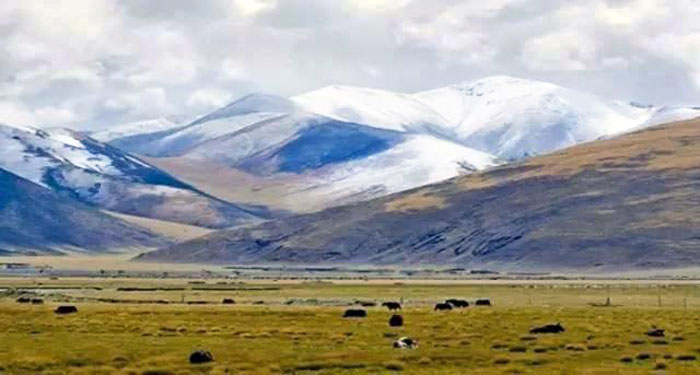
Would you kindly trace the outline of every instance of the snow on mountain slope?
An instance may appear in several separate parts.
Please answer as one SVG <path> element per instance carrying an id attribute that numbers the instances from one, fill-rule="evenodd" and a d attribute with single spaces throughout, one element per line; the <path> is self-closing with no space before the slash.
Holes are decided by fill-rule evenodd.
<path id="1" fill-rule="evenodd" d="M 657 125 L 700 117 L 700 107 L 661 107 L 653 111 L 651 115 L 641 126 L 643 128 Z"/>
<path id="2" fill-rule="evenodd" d="M 340 170 L 349 166 L 353 173 L 372 174 L 371 168 L 377 167 L 384 168 L 384 163 L 374 162 L 378 155 L 391 156 L 392 164 L 406 166 L 416 161 L 416 175 L 414 179 L 400 184 L 401 188 L 418 186 L 417 184 L 432 182 L 435 175 L 454 177 L 459 170 L 466 171 L 460 164 L 476 171 L 496 164 L 494 156 L 428 135 L 413 138 L 412 133 L 377 128 L 365 125 L 335 120 L 324 116 L 301 112 L 297 112 L 260 121 L 241 129 L 236 128 L 229 133 L 207 141 L 188 150 L 183 157 L 229 165 L 260 175 L 269 175 L 277 173 L 287 173 L 302 174 L 325 168 L 323 175 L 332 176 L 327 182 L 333 182 L 338 175 L 327 171 L 336 168 Z M 428 162 L 427 155 L 436 154 L 435 159 Z M 396 155 L 402 156 L 406 160 L 401 163 Z"/>
<path id="3" fill-rule="evenodd" d="M 234 116 L 230 118 L 223 118 L 217 119 L 207 122 L 201 122 L 189 126 L 152 143 L 148 144 L 148 150 L 144 150 L 144 154 L 152 156 L 177 156 L 187 152 L 191 149 L 206 142 L 235 132 L 262 121 L 278 118 L 285 115 L 279 113 L 257 112 Z"/>
<path id="4" fill-rule="evenodd" d="M 333 167 L 327 166 L 307 174 L 308 187 L 303 191 L 307 194 L 313 194 L 319 201 L 332 202 L 336 204 L 351 203 L 390 194 L 441 181 L 460 175 L 482 170 L 497 165 L 498 161 L 491 155 L 428 135 L 408 134 L 403 140 L 392 147 L 366 158 L 351 160 Z M 290 199 L 296 199 L 294 191 L 290 191 Z"/>
<path id="5" fill-rule="evenodd" d="M 207 121 L 200 121 L 165 137 L 151 145 L 150 150 L 168 149 L 159 156 L 168 156 L 169 170 L 177 174 L 177 158 L 184 165 L 190 165 L 194 162 L 207 166 L 202 173 L 224 166 L 268 181 L 275 180 L 285 185 L 284 198 L 305 201 L 304 206 L 320 208 L 355 201 L 415 187 L 497 164 L 495 157 L 428 134 L 422 135 L 338 120 L 299 109 L 295 106 L 290 113 L 248 112 L 234 112 L 232 117 L 217 117 Z M 200 181 L 205 180 L 210 188 L 216 179 L 194 176 L 193 180 Z M 284 203 L 281 208 L 288 209 L 299 205 Z M 213 190 L 221 190 L 225 187 L 216 185 Z M 219 183 L 232 184 L 236 182 L 226 180 Z M 191 179 L 192 170 L 187 169 Z M 237 106 L 228 105 L 229 110 Z"/>
<path id="6" fill-rule="evenodd" d="M 465 170 L 479 170 L 498 163 L 497 159 L 516 160 L 557 150 L 603 137 L 608 138 L 668 119 L 688 118 L 696 112 L 691 109 L 662 109 L 606 100 L 548 83 L 500 76 L 496 76 L 413 94 L 402 94 L 381 90 L 344 86 L 330 86 L 287 99 L 275 96 L 255 94 L 244 97 L 183 127 L 141 137 L 137 140 L 120 140 L 119 148 L 153 157 L 167 157 L 170 170 L 177 175 L 177 159 L 181 158 L 192 181 L 206 181 L 205 173 L 192 176 L 194 163 L 208 164 L 202 171 L 228 169 L 229 180 L 222 178 L 207 191 L 221 192 L 237 182 L 235 176 L 244 174 L 266 186 L 277 180 L 294 191 L 316 192 L 319 199 L 334 204 L 411 188 L 437 181 L 435 176 L 448 179 Z M 392 176 L 384 166 L 389 164 L 402 171 Z M 435 162 L 426 163 L 424 156 L 436 154 Z M 279 189 L 273 195 L 283 194 L 285 189 Z M 402 155 L 403 163 L 394 155 Z M 357 176 L 345 175 L 350 171 Z"/>
<path id="7" fill-rule="evenodd" d="M 240 154 L 236 164 L 240 168 L 260 175 L 278 173 L 289 173 L 300 174 L 327 166 L 338 165 L 348 161 L 364 159 L 387 150 L 404 140 L 403 133 L 352 123 L 343 122 L 316 115 L 290 115 L 282 121 L 267 122 L 251 128 L 246 132 L 229 139 L 226 142 L 234 141 L 240 144 L 248 144 L 249 147 L 240 147 L 248 152 L 245 156 Z M 250 138 L 265 142 L 249 142 Z"/>
<path id="8" fill-rule="evenodd" d="M 182 127 L 168 131 L 146 134 L 136 138 L 124 138 L 117 141 L 114 145 L 126 151 L 154 157 L 169 157 L 183 155 L 193 148 L 220 137 L 231 134 L 257 123 L 282 117 L 297 110 L 296 106 L 289 100 L 285 98 L 261 94 L 253 94 L 244 97 L 230 104 L 200 118 Z"/>
<path id="9" fill-rule="evenodd" d="M 367 202 L 215 233 L 138 257 L 150 261 L 249 264 L 337 264 L 413 265 L 418 267 L 429 264 L 501 271 L 562 272 L 622 273 L 633 270 L 675 269 L 700 266 L 700 240 L 696 235 L 700 219 L 700 190 L 696 189 L 700 166 L 697 162 L 700 149 L 700 120 L 692 120 L 628 134 L 614 139 L 587 143 L 550 155 L 535 157 L 515 166 L 507 166 Z"/>
<path id="10" fill-rule="evenodd" d="M 398 131 L 416 131 L 423 132 L 438 131 L 448 124 L 445 118 L 429 106 L 410 95 L 375 89 L 336 85 L 326 87 L 293 97 L 292 100 L 308 111 L 343 121 L 363 124 Z"/>
<path id="11" fill-rule="evenodd" d="M 257 217 L 246 209 L 206 196 L 162 171 L 130 155 L 78 133 L 63 129 L 43 130 L 0 125 L 0 167 L 30 181 L 81 201 L 123 213 L 210 227 L 225 227 L 240 223 L 254 221 Z"/>
<path id="12" fill-rule="evenodd" d="M 111 127 L 108 129 L 95 132 L 90 134 L 90 137 L 104 143 L 108 143 L 120 139 L 128 137 L 132 137 L 143 134 L 160 132 L 176 128 L 183 125 L 181 121 L 176 121 L 176 119 L 166 118 L 153 119 L 133 122 Z"/>
<path id="13" fill-rule="evenodd" d="M 283 97 L 272 95 L 256 93 L 247 95 L 229 104 L 194 121 L 191 125 L 194 125 L 220 119 L 224 119 L 229 118 L 256 113 L 288 113 L 296 111 L 299 108 L 290 100 Z"/>
<path id="14" fill-rule="evenodd" d="M 228 134 L 223 134 L 216 138 L 210 139 L 192 148 L 184 155 L 189 158 L 214 161 L 229 165 L 237 165 L 247 158 L 251 158 L 258 154 L 280 147 L 287 143 L 304 140 L 304 131 L 319 126 L 329 129 L 334 124 L 341 127 L 346 126 L 355 126 L 354 124 L 344 123 L 314 114 L 294 113 L 295 114 L 280 115 L 255 122 L 241 129 L 236 128 Z M 298 149 L 299 153 L 317 152 L 333 145 L 340 146 L 337 142 L 341 138 L 331 139 L 326 138 L 322 140 L 317 138 L 315 142 L 305 142 L 309 149 Z M 367 127 L 366 131 L 381 130 Z"/>
<path id="15" fill-rule="evenodd" d="M 123 250 L 130 248 L 145 248 L 162 246 L 170 242 L 149 231 L 109 216 L 90 206 L 40 186 L 0 168 L 0 249 L 4 252 L 27 254 L 55 254 L 65 250 L 92 252 Z"/>
<path id="16" fill-rule="evenodd" d="M 532 155 L 542 154 L 608 135 L 621 133 L 633 128 L 647 119 L 649 115 L 648 109 L 607 102 L 595 96 L 570 90 L 553 84 L 509 77 L 495 76 L 419 93 L 413 96 L 434 108 L 450 121 L 449 130 L 456 140 L 470 147 L 493 153 L 502 158 L 517 159 Z"/>
<path id="17" fill-rule="evenodd" d="M 691 108 L 677 108 L 669 109 L 639 106 L 621 102 L 609 101 L 593 95 L 572 90 L 549 83 L 503 76 L 494 76 L 409 95 L 382 90 L 345 86 L 330 86 L 293 97 L 292 100 L 308 111 L 343 121 L 358 123 L 386 129 L 435 135 L 506 159 L 515 160 L 534 155 L 543 154 L 599 138 L 617 135 L 642 127 L 665 122 L 696 117 L 696 110 Z"/>

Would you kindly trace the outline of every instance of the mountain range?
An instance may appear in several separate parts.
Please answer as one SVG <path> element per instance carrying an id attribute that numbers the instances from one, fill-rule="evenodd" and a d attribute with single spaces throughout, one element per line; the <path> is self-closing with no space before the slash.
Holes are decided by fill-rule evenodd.
<path id="1" fill-rule="evenodd" d="M 121 213 L 214 228 L 221 228 L 261 219 L 254 210 L 264 212 L 264 210 L 239 206 L 211 197 L 182 182 L 168 174 L 129 154 L 76 132 L 64 129 L 38 129 L 0 125 L 0 168 L 64 195 L 94 206 Z"/>
<path id="2" fill-rule="evenodd" d="M 395 264 L 464 266 L 479 269 L 545 271 L 557 270 L 614 271 L 645 268 L 687 267 L 698 264 L 700 201 L 700 120 L 690 120 L 642 130 L 611 139 L 582 144 L 565 150 L 369 201 L 242 228 L 225 230 L 139 256 L 142 261 L 255 263 Z"/>
<path id="3" fill-rule="evenodd" d="M 0 169 L 0 255 L 15 254 L 60 254 L 67 251 L 75 251 L 104 252 L 112 250 L 129 248 L 142 250 L 167 245 L 170 241 L 149 231 L 114 218 L 74 199 L 59 194 L 6 171 Z"/>
<path id="4" fill-rule="evenodd" d="M 173 243 L 173 232 L 208 233 L 212 229 L 244 227 L 244 231 L 314 218 L 315 212 L 337 224 L 346 219 L 330 212 L 351 212 L 356 219 L 367 215 L 350 207 L 372 207 L 387 197 L 460 176 L 493 174 L 578 144 L 617 137 L 655 125 L 696 117 L 700 109 L 692 107 L 658 107 L 604 99 L 548 83 L 497 76 L 412 94 L 346 86 L 330 86 L 289 98 L 253 93 L 193 120 L 171 117 L 134 122 L 94 132 L 79 132 L 68 129 L 46 129 L 0 124 L 0 167 L 2 171 L 96 215 L 109 214 L 109 219 L 129 228 L 139 228 L 149 235 L 125 235 L 124 244 L 113 243 L 114 248 L 136 247 L 145 248 Z M 346 256 L 327 256 L 327 261 L 403 261 L 399 256 L 370 258 Z M 269 256 L 250 257 L 229 254 L 232 245 L 227 244 L 220 259 L 273 260 Z M 74 243 L 55 241 L 43 249 L 76 247 Z M 278 259 L 291 261 L 314 260 L 315 250 L 303 256 Z M 0 212 L 0 219 L 14 220 L 7 210 Z M 429 257 L 424 260 L 439 262 L 452 258 Z M 186 257 L 179 253 L 171 258 L 183 262 Z M 199 260 L 214 261 L 217 257 L 210 254 Z M 203 238 L 210 239 L 230 232 L 224 231 Z M 330 236 L 333 230 L 320 224 Z M 158 230 L 173 223 L 169 231 Z M 405 262 L 420 261 L 407 256 Z M 466 206 L 475 203 L 464 197 Z M 81 248 L 91 250 L 88 241 Z"/>
<path id="5" fill-rule="evenodd" d="M 230 201 L 262 205 L 275 209 L 303 213 L 378 197 L 533 156 L 544 154 L 580 143 L 611 136 L 667 121 L 700 116 L 700 110 L 687 107 L 657 107 L 606 101 L 598 97 L 542 82 L 497 76 L 414 94 L 406 94 L 374 89 L 343 86 L 331 86 L 289 98 L 258 94 L 249 95 L 183 126 L 147 134 L 135 135 L 111 140 L 112 144 L 124 150 L 144 156 L 152 164 L 214 196 Z"/>

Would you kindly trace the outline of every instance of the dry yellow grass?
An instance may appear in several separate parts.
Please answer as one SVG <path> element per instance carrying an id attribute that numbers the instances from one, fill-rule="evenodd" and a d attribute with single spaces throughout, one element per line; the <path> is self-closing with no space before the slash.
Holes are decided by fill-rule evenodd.
<path id="1" fill-rule="evenodd" d="M 417 193 L 415 194 L 406 195 L 391 201 L 386 204 L 386 211 L 391 212 L 409 212 L 419 210 L 434 209 L 445 208 L 445 199 L 439 196 L 431 195 L 426 195 L 426 193 Z"/>
<path id="2" fill-rule="evenodd" d="M 594 169 L 598 171 L 614 170 L 618 171 L 639 169 L 670 172 L 700 167 L 700 125 L 700 118 L 657 126 L 650 129 L 642 130 L 616 138 L 582 144 L 550 154 L 538 157 L 517 165 L 503 167 L 511 172 L 499 174 L 500 177 L 489 176 L 489 171 L 460 178 L 464 188 L 478 188 L 490 186 L 504 182 L 536 177 L 553 176 L 566 176 L 578 173 L 586 169 Z"/>
<path id="3" fill-rule="evenodd" d="M 274 209 L 281 209 L 296 212 L 312 212 L 326 207 L 306 192 L 310 186 L 296 175 L 292 174 L 270 178 L 258 176 L 226 166 L 222 166 L 212 162 L 192 161 L 187 158 L 174 158 L 146 158 L 148 162 L 176 176 L 180 179 L 207 193 L 222 199 L 234 202 L 264 205 Z"/>
<path id="4" fill-rule="evenodd" d="M 123 214 L 110 211 L 103 211 L 112 216 L 116 217 L 129 223 L 143 227 L 153 232 L 178 241 L 185 241 L 211 233 L 213 230 L 206 228 L 190 225 L 154 219 Z"/>
<path id="5" fill-rule="evenodd" d="M 586 143 L 546 155 L 540 156 L 520 163 L 508 165 L 490 170 L 455 178 L 456 186 L 463 190 L 471 190 L 482 189 L 526 179 L 542 177 L 566 178 L 587 170 L 595 170 L 599 172 L 640 170 L 672 173 L 700 167 L 700 119 L 694 119 L 659 126 L 624 135 L 616 138 Z M 451 191 L 451 182 L 422 188 L 411 195 L 399 198 L 387 204 L 387 210 L 404 211 L 412 211 L 444 207 L 444 190 Z"/>
<path id="6" fill-rule="evenodd" d="M 454 285 L 396 284 L 377 285 L 353 284 L 241 284 L 221 281 L 193 284 L 180 280 L 72 279 L 12 279 L 12 288 L 63 286 L 64 290 L 44 290 L 51 303 L 41 306 L 17 305 L 9 297 L 0 301 L 0 371 L 9 374 L 346 374 L 648 374 L 665 365 L 669 374 L 695 374 L 699 372 L 700 328 L 700 289 L 695 285 L 635 284 Z M 340 318 L 343 310 L 356 299 L 379 302 L 404 299 L 404 328 L 391 328 L 386 324 L 391 313 L 380 307 L 368 307 L 369 318 L 357 320 Z M 58 299 L 107 298 L 169 299 L 170 305 L 149 305 L 78 302 L 79 314 L 56 317 L 51 311 Z M 471 308 L 442 313 L 432 311 L 432 303 L 451 297 L 473 298 L 489 296 L 495 305 L 490 308 Z M 527 332 L 532 326 L 559 320 L 567 330 L 561 335 L 532 335 Z M 187 356 L 200 347 L 211 351 L 216 361 L 208 365 L 189 366 Z M 418 350 L 395 350 L 390 345 L 397 336 L 409 336 L 420 340 Z M 179 304 L 184 294 L 186 300 L 219 301 L 224 295 L 237 299 L 237 306 Z M 124 287 L 179 287 L 184 290 L 117 291 Z M 650 338 L 643 334 L 654 325 L 667 330 L 666 338 Z M 609 296 L 616 307 L 590 307 L 590 302 L 602 302 Z M 97 289 L 70 289 L 76 287 L 89 287 Z M 264 305 L 252 304 L 261 299 Z"/>

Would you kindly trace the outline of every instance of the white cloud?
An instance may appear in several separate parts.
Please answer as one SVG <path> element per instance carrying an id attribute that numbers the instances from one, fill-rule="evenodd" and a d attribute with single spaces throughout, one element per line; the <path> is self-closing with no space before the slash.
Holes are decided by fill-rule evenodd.
<path id="1" fill-rule="evenodd" d="M 696 32 L 682 35 L 671 33 L 667 33 L 659 35 L 649 40 L 648 44 L 650 49 L 659 55 L 672 57 L 683 63 L 691 70 L 693 79 L 696 85 L 700 88 L 700 30 Z"/>
<path id="2" fill-rule="evenodd" d="M 572 32 L 564 31 L 562 32 L 557 32 L 537 37 L 526 42 L 523 48 L 522 55 L 522 59 L 525 65 L 533 70 L 552 71 L 580 71 L 596 68 L 597 47 L 594 40 L 589 39 L 584 35 L 577 34 Z"/>
<path id="3" fill-rule="evenodd" d="M 382 13 L 390 11 L 394 11 L 402 8 L 408 5 L 413 0 L 351 0 L 347 2 L 349 6 L 361 11 L 365 11 Z"/>
<path id="4" fill-rule="evenodd" d="M 77 120 L 77 117 L 73 110 L 66 108 L 59 108 L 51 106 L 46 107 L 37 108 L 34 114 L 36 125 L 59 125 L 73 122 Z"/>
<path id="5" fill-rule="evenodd" d="M 21 103 L 10 101 L 0 100 L 0 123 L 23 125 L 31 125 L 36 123 L 36 117 L 30 108 Z"/>
<path id="6" fill-rule="evenodd" d="M 193 92 L 189 97 L 186 104 L 191 107 L 195 111 L 199 113 L 217 108 L 226 104 L 231 100 L 230 94 L 222 90 L 214 88 L 207 89 L 199 89 Z"/>
<path id="7" fill-rule="evenodd" d="M 0 1 L 0 121 L 103 124 L 203 110 L 254 90 L 289 95 L 335 83 L 352 84 L 407 91 L 426 89 L 491 74 L 506 74 L 545 80 L 618 98 L 650 102 L 700 102 L 700 2 L 693 0 L 591 0 L 583 3 L 560 0 L 533 2 L 522 0 L 339 0 L 180 0 L 158 1 L 118 0 Z"/>
<path id="8" fill-rule="evenodd" d="M 74 121 L 76 120 L 76 115 L 72 109 L 68 108 L 59 108 L 50 106 L 33 109 L 19 102 L 7 101 L 0 100 L 0 123 L 4 123 L 31 126 L 56 126 Z"/>
<path id="9" fill-rule="evenodd" d="M 435 51 L 443 62 L 452 62 L 468 64 L 489 61 L 495 54 L 498 46 L 494 44 L 492 38 L 477 26 L 479 19 L 491 17 L 512 1 L 504 0 L 495 0 L 487 2 L 472 2 L 462 3 L 445 9 L 433 17 L 426 17 L 411 19 L 401 22 L 396 30 L 396 41 L 399 45 L 409 47 L 418 47 Z"/>
<path id="10" fill-rule="evenodd" d="M 232 80 L 238 80 L 245 79 L 248 73 L 243 63 L 238 59 L 234 57 L 228 57 L 221 63 L 221 75 L 223 79 Z"/>
<path id="11" fill-rule="evenodd" d="M 234 0 L 233 3 L 236 11 L 245 17 L 249 17 L 254 16 L 262 12 L 273 9 L 276 5 L 276 0 Z"/>
<path id="12" fill-rule="evenodd" d="M 105 103 L 105 107 L 110 110 L 124 112 L 144 118 L 156 117 L 164 113 L 167 107 L 167 98 L 164 89 L 159 87 L 150 87 L 139 91 L 122 94 L 111 99 Z"/>

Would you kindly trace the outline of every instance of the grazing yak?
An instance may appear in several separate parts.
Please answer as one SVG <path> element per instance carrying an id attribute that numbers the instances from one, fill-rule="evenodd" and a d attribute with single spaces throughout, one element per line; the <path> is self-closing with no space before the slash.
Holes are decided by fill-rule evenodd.
<path id="1" fill-rule="evenodd" d="M 222 300 L 222 304 L 235 304 L 235 300 L 231 298 L 225 298 Z"/>
<path id="2" fill-rule="evenodd" d="M 403 318 L 401 315 L 395 314 L 394 315 L 393 314 L 389 320 L 389 323 L 390 327 L 402 327 L 403 325 Z"/>
<path id="3" fill-rule="evenodd" d="M 400 310 L 402 309 L 401 304 L 397 302 L 385 302 L 381 305 L 387 307 L 389 311 L 393 311 Z"/>
<path id="4" fill-rule="evenodd" d="M 664 329 L 660 329 L 656 328 L 646 332 L 646 334 L 647 336 L 652 337 L 665 337 L 665 331 Z"/>
<path id="5" fill-rule="evenodd" d="M 16 299 L 16 302 L 22 304 L 26 303 L 30 303 L 31 301 L 32 300 L 28 297 L 20 297 Z"/>
<path id="6" fill-rule="evenodd" d="M 475 301 L 475 305 L 478 306 L 491 306 L 491 302 L 490 299 L 478 299 Z"/>
<path id="7" fill-rule="evenodd" d="M 434 308 L 434 312 L 435 311 L 452 310 L 453 308 L 451 304 L 447 303 L 437 303 Z"/>
<path id="8" fill-rule="evenodd" d="M 32 298 L 31 301 L 31 303 L 37 305 L 42 304 L 44 303 L 43 299 L 39 298 Z"/>
<path id="9" fill-rule="evenodd" d="M 452 305 L 453 307 L 458 308 L 464 308 L 469 307 L 469 302 L 465 300 L 461 299 L 447 299 L 445 302 Z"/>
<path id="10" fill-rule="evenodd" d="M 393 342 L 393 347 L 399 349 L 416 349 L 418 346 L 418 341 L 410 338 L 408 337 L 402 337 Z"/>
<path id="11" fill-rule="evenodd" d="M 529 332 L 532 334 L 537 334 L 556 333 L 560 333 L 565 331 L 564 327 L 559 323 L 556 323 L 552 324 L 548 324 L 541 326 L 532 328 Z"/>
<path id="12" fill-rule="evenodd" d="M 209 351 L 203 350 L 197 350 L 190 354 L 189 361 L 192 364 L 200 364 L 212 362 L 214 360 L 212 355 Z"/>
<path id="13" fill-rule="evenodd" d="M 68 314 L 77 313 L 78 311 L 77 307 L 76 306 L 68 305 L 62 305 L 57 307 L 54 311 L 54 313 L 59 314 Z"/>
<path id="14" fill-rule="evenodd" d="M 363 318 L 367 317 L 367 313 L 365 310 L 361 309 L 349 309 L 344 312 L 343 317 L 344 318 Z"/>

